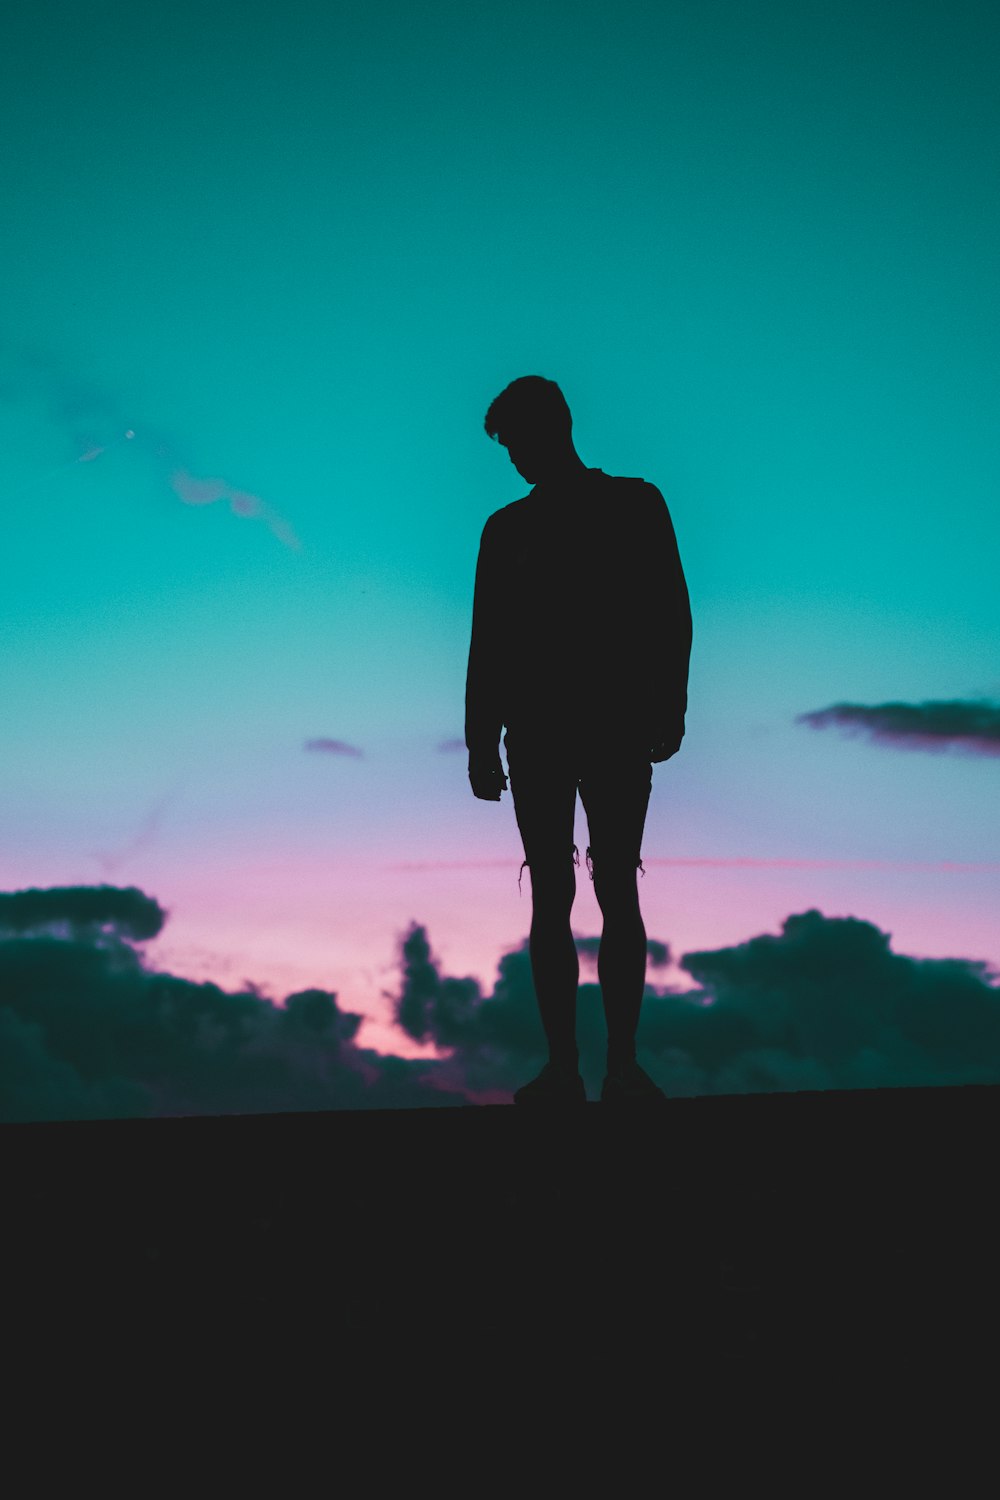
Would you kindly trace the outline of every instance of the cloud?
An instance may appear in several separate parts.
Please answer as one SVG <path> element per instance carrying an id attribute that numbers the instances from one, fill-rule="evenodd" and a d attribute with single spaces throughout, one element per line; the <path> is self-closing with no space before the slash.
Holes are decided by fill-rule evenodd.
<path id="1" fill-rule="evenodd" d="M 30 888 L 10 893 L 0 893 L 0 940 L 27 933 L 65 934 L 83 940 L 98 940 L 104 934 L 117 939 L 145 940 L 157 936 L 163 927 L 167 914 L 157 901 L 136 887 L 101 886 Z"/>
<path id="2" fill-rule="evenodd" d="M 317 738 L 306 741 L 303 748 L 308 751 L 342 755 L 358 758 L 363 758 L 363 753 L 359 748 L 342 741 L 326 738 Z"/>
<path id="3" fill-rule="evenodd" d="M 4 339 L 0 370 L 0 401 L 9 406 L 23 405 L 42 411 L 45 417 L 60 433 L 74 456 L 100 445 L 131 426 L 131 421 L 118 399 L 98 383 L 79 372 L 71 372 L 51 349 L 28 343 L 17 350 L 9 339 Z"/>
<path id="4" fill-rule="evenodd" d="M 147 1090 L 122 1076 L 86 1078 L 69 1062 L 53 1053 L 42 1025 L 22 1019 L 15 1010 L 0 1005 L 0 1122 L 63 1121 L 87 1119 L 144 1117 L 150 1112 Z"/>
<path id="5" fill-rule="evenodd" d="M 655 939 L 647 939 L 647 964 L 652 967 L 666 967 L 672 962 L 668 945 Z M 599 955 L 601 939 L 598 935 L 588 937 L 574 937 L 578 954 L 582 957 L 596 961 Z"/>
<path id="6" fill-rule="evenodd" d="M 167 915 L 156 900 L 137 889 L 105 886 L 34 889 L 0 894 L 0 1122 L 463 1105 L 468 1095 L 426 1078 L 434 1062 L 383 1057 L 354 1043 L 363 1016 L 340 1009 L 336 994 L 316 987 L 295 992 L 279 1006 L 250 985 L 232 993 L 211 982 L 198 983 L 150 968 L 133 942 L 159 934 Z"/>
<path id="7" fill-rule="evenodd" d="M 39 409 L 59 433 L 67 455 L 63 463 L 23 485 L 20 490 L 36 489 L 76 463 L 91 462 L 124 440 L 143 451 L 159 476 L 186 505 L 204 505 L 227 499 L 233 515 L 262 520 L 282 544 L 296 551 L 302 547 L 290 524 L 258 496 L 219 477 L 204 477 L 191 472 L 174 439 L 161 429 L 138 419 L 124 399 L 76 369 L 72 369 L 50 349 L 35 345 L 22 346 L 18 351 L 6 342 L 0 356 L 0 401 L 9 406 L 25 405 Z"/>
<path id="8" fill-rule="evenodd" d="M 398 985 L 386 993 L 401 1031 L 418 1042 L 435 1044 L 441 1057 L 415 1060 L 377 1054 L 356 1044 L 361 1015 L 340 1009 L 336 994 L 317 987 L 296 991 L 279 1006 L 249 982 L 236 992 L 151 969 L 134 944 L 161 932 L 167 915 L 157 901 L 138 889 L 103 886 L 0 893 L 0 1120 L 56 1120 L 509 1103 L 513 1090 L 537 1072 L 548 1054 L 535 999 L 528 941 L 501 955 L 491 991 L 485 995 L 477 978 L 445 975 L 422 925 L 413 921 L 397 941 Z M 787 918 L 778 934 L 764 934 L 727 948 L 685 954 L 679 962 L 698 988 L 680 991 L 647 983 L 637 1041 L 638 1060 L 670 1096 L 1000 1083 L 1000 976 L 985 963 L 961 958 L 930 960 L 893 953 L 889 935 L 858 917 L 828 917 L 814 909 Z M 578 991 L 577 1028 L 581 1068 L 590 1098 L 597 1098 L 603 1076 L 607 1033 L 599 984 L 583 982 Z M 653 967 L 669 962 L 669 945 L 650 939 L 648 953 Z M 597 938 L 576 938 L 584 957 L 596 952 Z"/>
<path id="9" fill-rule="evenodd" d="M 282 543 L 295 550 L 301 549 L 301 543 L 288 523 L 269 507 L 259 496 L 233 486 L 219 477 L 203 478 L 192 475 L 187 469 L 168 462 L 166 468 L 170 484 L 180 499 L 191 505 L 211 504 L 221 499 L 229 499 L 231 513 L 245 517 L 257 517 L 263 520 Z"/>
<path id="10" fill-rule="evenodd" d="M 414 921 L 398 942 L 398 962 L 402 980 L 397 994 L 383 992 L 393 1004 L 395 1019 L 403 1031 L 414 1040 L 435 1043 L 439 1048 L 452 1049 L 451 1059 L 435 1065 L 439 1081 L 452 1087 L 463 1086 L 485 1101 L 509 1102 L 512 1091 L 525 1081 L 526 1073 L 541 1066 L 546 1048 L 537 1013 L 527 945 L 501 956 L 492 996 L 484 998 L 475 977 L 456 979 L 442 976 L 424 927 Z"/>
<path id="11" fill-rule="evenodd" d="M 978 754 L 1000 755 L 1000 704 L 987 699 L 931 701 L 915 704 L 895 702 L 872 706 L 841 702 L 824 709 L 798 715 L 795 721 L 815 728 L 838 727 L 850 734 L 866 733 L 876 741 L 899 747 L 941 752 L 952 747 Z"/>
<path id="12" fill-rule="evenodd" d="M 181 777 L 153 803 L 134 835 L 116 851 L 94 851 L 93 858 L 97 861 L 106 877 L 114 874 L 138 853 L 153 843 L 160 828 L 165 811 L 186 778 Z"/>
<path id="13" fill-rule="evenodd" d="M 788 917 L 779 936 L 764 935 L 730 948 L 686 955 L 678 962 L 700 985 L 694 990 L 646 987 L 637 1041 L 638 1060 L 668 1093 L 675 1096 L 1000 1082 L 1000 977 L 985 963 L 968 959 L 926 960 L 892 953 L 888 934 L 858 918 L 831 918 L 812 910 Z M 398 1022 L 411 1038 L 452 1050 L 450 1081 L 477 1090 L 513 1090 L 544 1062 L 547 1051 L 537 1011 L 527 942 L 502 956 L 492 994 L 481 998 L 476 980 L 445 978 L 432 956 L 425 928 L 413 923 L 400 946 L 401 987 L 394 999 Z M 599 985 L 582 983 L 578 989 L 577 1028 L 581 1070 L 591 1099 L 596 1097 L 602 1082 L 607 1034 Z M 592 952 L 595 939 L 577 939 L 577 946 Z"/>
<path id="14" fill-rule="evenodd" d="M 778 1088 L 830 1088 L 919 1086 L 1000 1081 L 1000 991 L 997 974 L 984 962 L 965 959 L 922 959 L 892 953 L 889 936 L 871 923 L 854 917 L 829 918 L 814 909 L 786 918 L 779 936 L 762 935 L 730 948 L 684 955 L 679 964 L 699 983 L 711 1007 L 701 1010 L 684 1050 L 712 1076 L 713 1092 L 767 1091 Z M 678 1037 L 665 1012 L 655 1012 L 650 1044 L 677 1044 Z M 727 1046 L 720 1048 L 721 1028 L 728 1028 Z"/>
<path id="15" fill-rule="evenodd" d="M 439 743 L 437 747 L 438 752 L 443 753 L 449 753 L 466 752 L 467 748 L 464 738 L 450 738 Z"/>

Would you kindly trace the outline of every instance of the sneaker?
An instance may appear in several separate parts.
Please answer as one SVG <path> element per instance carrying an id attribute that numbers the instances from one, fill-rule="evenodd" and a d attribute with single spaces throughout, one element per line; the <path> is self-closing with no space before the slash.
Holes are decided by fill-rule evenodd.
<path id="1" fill-rule="evenodd" d="M 513 1099 L 515 1104 L 554 1106 L 586 1104 L 585 1086 L 579 1072 L 556 1066 L 548 1062 L 537 1077 L 514 1092 Z"/>
<path id="2" fill-rule="evenodd" d="M 601 1104 L 633 1106 L 660 1105 L 667 1102 L 668 1097 L 639 1065 L 633 1060 L 609 1072 L 604 1079 L 601 1092 Z"/>

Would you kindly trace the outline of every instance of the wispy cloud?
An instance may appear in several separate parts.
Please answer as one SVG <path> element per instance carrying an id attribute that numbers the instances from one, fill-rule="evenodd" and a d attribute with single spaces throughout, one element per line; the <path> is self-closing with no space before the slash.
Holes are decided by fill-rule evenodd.
<path id="1" fill-rule="evenodd" d="M 342 741 L 329 738 L 316 738 L 305 741 L 303 748 L 307 751 L 360 758 L 364 758 L 364 752 L 357 747 Z"/>
<path id="2" fill-rule="evenodd" d="M 288 521 L 256 494 L 230 484 L 225 478 L 194 474 L 181 455 L 177 441 L 155 425 L 141 421 L 123 396 L 74 368 L 48 348 L 30 345 L 17 350 L 6 344 L 0 354 L 0 402 L 10 407 L 25 406 L 41 411 L 60 434 L 68 455 L 63 462 L 21 485 L 7 500 L 45 485 L 76 464 L 91 463 L 123 441 L 144 452 L 157 474 L 186 505 L 206 505 L 227 499 L 233 515 L 262 521 L 283 545 L 298 551 L 302 545 Z"/>
<path id="3" fill-rule="evenodd" d="M 925 701 L 917 704 L 893 702 L 872 706 L 845 702 L 798 715 L 795 722 L 817 729 L 835 727 L 849 734 L 866 734 L 875 741 L 897 747 L 939 752 L 953 748 L 977 754 L 1000 755 L 1000 704 L 987 699 Z"/>
<path id="4" fill-rule="evenodd" d="M 94 851 L 93 855 L 106 877 L 115 874 L 137 854 L 147 848 L 154 842 L 162 824 L 163 818 L 168 807 L 186 778 L 181 777 L 152 804 L 133 836 L 115 851 Z"/>
<path id="5" fill-rule="evenodd" d="M 174 468 L 169 462 L 167 466 L 169 481 L 176 494 L 187 504 L 196 505 L 210 504 L 223 499 L 229 500 L 231 513 L 244 517 L 255 517 L 261 519 L 284 545 L 295 550 L 301 550 L 301 543 L 290 525 L 258 496 L 248 491 L 235 488 L 219 477 L 201 478 L 191 475 L 185 468 Z"/>

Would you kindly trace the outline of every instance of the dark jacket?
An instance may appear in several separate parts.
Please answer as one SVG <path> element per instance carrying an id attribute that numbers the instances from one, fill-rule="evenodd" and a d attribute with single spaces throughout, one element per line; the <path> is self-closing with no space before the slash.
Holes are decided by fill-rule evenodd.
<path id="1" fill-rule="evenodd" d="M 659 489 L 641 479 L 614 477 L 590 468 L 563 488 L 542 485 L 491 515 L 483 527 L 477 564 L 466 688 L 465 740 L 470 756 L 490 758 L 498 753 L 501 732 L 553 742 L 651 745 L 684 721 L 693 626 L 689 598 L 669 510 Z"/>

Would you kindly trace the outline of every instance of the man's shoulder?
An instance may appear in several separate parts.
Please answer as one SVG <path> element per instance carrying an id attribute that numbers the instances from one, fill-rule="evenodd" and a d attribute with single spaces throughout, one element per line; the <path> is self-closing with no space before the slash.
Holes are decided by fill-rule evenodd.
<path id="1" fill-rule="evenodd" d="M 573 491 L 567 491 L 567 499 L 584 499 L 588 493 L 635 495 L 642 493 L 661 498 L 661 493 L 657 486 L 643 477 L 622 475 L 612 475 L 600 470 L 591 470 L 587 481 L 576 496 Z M 532 491 L 493 512 L 487 521 L 513 520 L 531 515 L 537 508 Z"/>
<path id="2" fill-rule="evenodd" d="M 628 490 L 633 494 L 650 500 L 663 498 L 662 493 L 656 485 L 645 478 L 636 476 L 617 476 L 613 479 L 614 483 L 620 485 L 624 490 Z"/>
<path id="3" fill-rule="evenodd" d="M 530 499 L 530 495 L 526 495 L 506 504 L 490 514 L 485 524 L 493 528 L 497 528 L 512 520 L 525 509 L 527 503 Z"/>
<path id="4" fill-rule="evenodd" d="M 516 533 L 519 522 L 527 516 L 527 501 L 531 498 L 526 496 L 508 503 L 489 515 L 483 527 L 482 538 L 495 543 Z"/>
<path id="5" fill-rule="evenodd" d="M 650 501 L 663 499 L 662 493 L 657 486 L 650 481 L 640 476 L 602 474 L 602 488 L 617 498 Z"/>
<path id="6" fill-rule="evenodd" d="M 601 497 L 619 503 L 647 505 L 664 505 L 664 498 L 658 487 L 643 477 L 607 474 L 603 471 L 591 471 L 593 487 Z M 530 526 L 535 518 L 537 509 L 531 492 L 499 508 L 488 516 L 484 526 L 484 535 L 488 532 L 492 538 L 515 533 L 520 526 Z"/>

